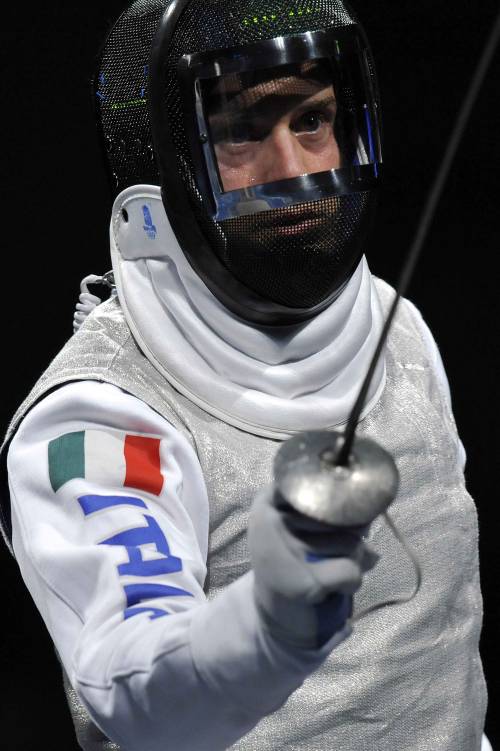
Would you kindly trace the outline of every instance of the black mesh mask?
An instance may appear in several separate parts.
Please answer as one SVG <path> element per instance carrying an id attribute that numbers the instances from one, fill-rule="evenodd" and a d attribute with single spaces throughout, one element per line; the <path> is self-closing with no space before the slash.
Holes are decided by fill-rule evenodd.
<path id="1" fill-rule="evenodd" d="M 291 324 L 315 316 L 336 298 L 359 263 L 373 212 L 380 160 L 377 89 L 366 38 L 345 5 L 337 0 L 272 4 L 272 12 L 261 2 L 209 0 L 138 0 L 120 18 L 106 41 L 95 86 L 99 115 L 116 192 L 135 183 L 161 184 L 165 210 L 185 256 L 216 297 L 238 316 L 262 325 Z M 338 145 L 338 160 L 319 161 L 280 173 L 278 158 L 261 157 L 254 162 L 275 167 L 267 176 L 258 167 L 232 182 L 227 180 L 227 165 L 220 156 L 220 145 L 229 143 L 240 161 L 247 141 L 255 151 L 272 142 L 274 123 L 284 124 L 308 155 L 316 149 L 318 123 Z M 265 97 L 251 111 L 240 104 L 261 87 L 266 95 L 271 82 L 282 96 L 284 82 L 297 88 L 289 111 L 281 103 L 273 110 Z M 327 90 L 334 95 L 336 116 L 327 121 L 316 108 L 318 96 Z M 212 118 L 217 97 L 222 103 L 224 134 Z M 299 95 L 315 106 L 306 111 Z"/>

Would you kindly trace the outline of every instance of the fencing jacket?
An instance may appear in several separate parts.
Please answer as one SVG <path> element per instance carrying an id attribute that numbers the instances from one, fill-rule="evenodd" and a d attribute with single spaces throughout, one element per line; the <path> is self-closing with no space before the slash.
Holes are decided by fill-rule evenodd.
<path id="1" fill-rule="evenodd" d="M 350 637 L 316 651 L 283 648 L 262 628 L 254 606 L 246 530 L 250 505 L 257 490 L 272 480 L 272 464 L 280 439 L 229 424 L 174 388 L 138 347 L 116 298 L 98 307 L 49 367 L 15 417 L 7 437 L 11 520 L 5 503 L 2 522 L 25 580 L 51 634 L 65 670 L 68 694 L 81 746 L 86 750 L 207 751 L 231 747 L 240 751 L 325 751 L 332 748 L 342 751 L 411 749 L 415 751 L 479 751 L 487 696 L 477 647 L 482 613 L 478 574 L 476 511 L 464 485 L 459 445 L 437 350 L 414 307 L 404 302 L 387 345 L 383 386 L 360 425 L 360 433 L 376 439 L 395 456 L 402 482 L 392 513 L 423 565 L 423 586 L 411 603 L 379 609 L 359 621 Z M 355 611 L 410 591 L 414 582 L 413 566 L 380 518 L 371 526 L 370 543 L 381 557 L 355 597 Z M 393 293 L 383 282 L 375 283 L 382 309 L 386 309 Z"/>

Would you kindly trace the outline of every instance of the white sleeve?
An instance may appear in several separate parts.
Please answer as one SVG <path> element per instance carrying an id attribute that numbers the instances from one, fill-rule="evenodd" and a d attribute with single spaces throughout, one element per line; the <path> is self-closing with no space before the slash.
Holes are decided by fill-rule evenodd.
<path id="1" fill-rule="evenodd" d="M 434 371 L 442 394 L 448 407 L 450 413 L 452 414 L 452 404 L 451 393 L 449 383 L 441 356 L 436 342 L 429 328 L 425 322 L 418 308 L 412 302 L 405 298 L 404 302 L 410 307 L 421 333 L 428 352 L 429 360 Z M 457 459 L 463 471 L 466 463 L 466 451 L 460 438 L 457 434 Z"/>
<path id="2" fill-rule="evenodd" d="M 71 683 L 102 732 L 128 751 L 212 751 L 225 749 L 250 730 L 261 718 L 278 708 L 325 657 L 330 648 L 314 651 L 283 649 L 262 629 L 254 603 L 252 572 L 238 579 L 213 601 L 207 603 L 203 590 L 208 533 L 208 501 L 201 468 L 190 443 L 158 414 L 136 398 L 108 384 L 81 382 L 64 386 L 43 399 L 23 420 L 12 442 L 8 456 L 14 552 L 25 581 L 53 639 Z"/>

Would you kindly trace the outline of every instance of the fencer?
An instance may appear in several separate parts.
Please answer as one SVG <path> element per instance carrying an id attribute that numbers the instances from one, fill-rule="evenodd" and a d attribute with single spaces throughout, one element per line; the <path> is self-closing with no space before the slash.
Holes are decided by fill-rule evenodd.
<path id="1" fill-rule="evenodd" d="M 379 95 L 372 56 L 364 33 L 351 10 L 341 0 L 302 0 L 265 4 L 258 0 L 136 0 L 115 23 L 104 45 L 95 82 L 96 112 L 115 197 L 109 230 L 115 294 L 93 310 L 39 380 L 14 417 L 5 441 L 11 498 L 2 499 L 3 533 L 58 651 L 79 744 L 86 751 L 219 751 L 230 747 L 239 751 L 395 751 L 480 751 L 487 695 L 478 650 L 481 619 L 476 510 L 463 481 L 464 454 L 454 423 L 446 375 L 434 339 L 415 306 L 404 300 L 373 377 L 358 433 L 375 440 L 394 456 L 401 483 L 391 511 L 422 564 L 422 586 L 412 602 L 376 610 L 351 625 L 351 615 L 411 588 L 414 573 L 405 553 L 379 517 L 356 534 L 321 531 L 304 534 L 275 499 L 273 460 L 283 441 L 304 431 L 342 429 L 365 374 L 394 292 L 370 273 L 364 253 L 382 167 Z"/>

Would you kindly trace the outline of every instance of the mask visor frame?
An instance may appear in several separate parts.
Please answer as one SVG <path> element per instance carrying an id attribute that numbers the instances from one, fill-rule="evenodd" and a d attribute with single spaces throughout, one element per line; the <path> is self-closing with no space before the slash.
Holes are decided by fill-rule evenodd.
<path id="1" fill-rule="evenodd" d="M 214 220 L 218 221 L 323 198 L 373 189 L 378 182 L 382 158 L 380 136 L 378 94 L 376 82 L 370 68 L 370 52 L 362 30 L 356 24 L 336 29 L 315 31 L 279 37 L 242 47 L 185 55 L 179 61 L 179 74 L 185 114 L 186 130 L 193 158 L 197 186 Z M 230 75 L 325 59 L 340 67 L 346 59 L 356 61 L 363 103 L 358 108 L 366 127 L 365 149 L 369 159 L 363 164 L 351 164 L 337 168 L 227 191 L 223 189 L 204 105 L 203 86 L 206 81 Z"/>

